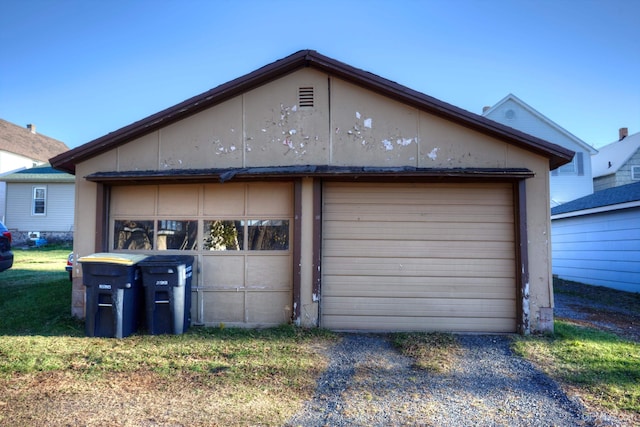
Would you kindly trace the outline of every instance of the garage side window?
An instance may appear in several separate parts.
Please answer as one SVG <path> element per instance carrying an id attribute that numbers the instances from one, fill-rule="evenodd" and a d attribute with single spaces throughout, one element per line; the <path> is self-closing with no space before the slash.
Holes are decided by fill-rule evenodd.
<path id="1" fill-rule="evenodd" d="M 158 221 L 150 220 L 116 220 L 114 224 L 114 249 L 139 250 L 149 250 L 153 249 L 162 250 L 197 250 L 197 244 L 198 220 L 181 220 L 163 219 Z"/>
<path id="2" fill-rule="evenodd" d="M 197 220 L 159 220 L 157 234 L 157 250 L 197 250 Z"/>
<path id="3" fill-rule="evenodd" d="M 204 250 L 213 251 L 235 251 L 243 249 L 244 231 L 242 221 L 236 220 L 214 220 L 212 221 L 204 221 L 204 233 L 203 244 Z"/>
<path id="4" fill-rule="evenodd" d="M 46 215 L 46 187 L 34 187 L 33 190 L 32 211 L 32 215 Z"/>
<path id="5" fill-rule="evenodd" d="M 150 220 L 116 220 L 114 226 L 114 249 L 141 250 L 148 250 L 153 249 L 154 225 L 154 221 Z"/>
<path id="6" fill-rule="evenodd" d="M 204 242 L 203 246 L 205 250 L 214 251 L 259 250 L 289 250 L 289 220 L 215 220 L 213 221 L 204 221 Z"/>
<path id="7" fill-rule="evenodd" d="M 247 242 L 249 250 L 289 250 L 289 220 L 247 220 Z"/>

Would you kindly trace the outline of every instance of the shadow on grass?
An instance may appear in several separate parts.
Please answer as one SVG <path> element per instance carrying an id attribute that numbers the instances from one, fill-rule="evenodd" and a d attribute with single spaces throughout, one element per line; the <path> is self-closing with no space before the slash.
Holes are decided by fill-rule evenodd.
<path id="1" fill-rule="evenodd" d="M 19 336 L 31 335 L 50 336 L 84 336 L 84 323 L 71 316 L 71 284 L 65 272 L 36 272 L 26 269 L 15 269 L 0 285 L 0 335 Z"/>

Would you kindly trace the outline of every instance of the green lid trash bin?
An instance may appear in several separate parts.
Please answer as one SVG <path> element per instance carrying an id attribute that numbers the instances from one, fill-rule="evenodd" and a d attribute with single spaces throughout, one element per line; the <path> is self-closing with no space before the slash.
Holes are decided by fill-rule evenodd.
<path id="1" fill-rule="evenodd" d="M 82 264 L 83 278 L 83 283 L 86 288 L 86 307 L 85 330 L 87 337 L 105 337 L 122 338 L 137 332 L 143 322 L 143 292 L 141 276 L 138 263 L 146 258 L 146 255 L 136 254 L 104 253 L 96 253 L 88 256 L 82 257 L 77 261 Z"/>
<path id="2" fill-rule="evenodd" d="M 148 332 L 153 335 L 166 334 L 181 334 L 187 331 L 191 322 L 191 286 L 194 257 L 187 255 L 156 255 L 147 258 L 139 263 L 142 275 L 143 286 L 145 290 L 146 324 Z"/>

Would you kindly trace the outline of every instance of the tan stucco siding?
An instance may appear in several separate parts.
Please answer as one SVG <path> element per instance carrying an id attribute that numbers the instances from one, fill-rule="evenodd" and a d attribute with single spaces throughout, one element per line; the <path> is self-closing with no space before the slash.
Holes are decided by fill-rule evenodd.
<path id="1" fill-rule="evenodd" d="M 245 148 L 246 167 L 265 166 L 281 166 L 307 164 L 328 164 L 329 158 L 328 133 L 329 97 L 327 75 L 314 70 L 304 70 L 292 74 L 283 79 L 272 82 L 244 94 L 243 99 L 244 104 Z M 313 106 L 305 107 L 300 106 L 298 94 L 299 88 L 313 88 Z"/>
<path id="2" fill-rule="evenodd" d="M 76 182 L 74 227 L 76 231 L 74 235 L 74 249 L 75 259 L 96 252 L 96 245 L 100 238 L 96 235 L 97 225 L 96 221 L 97 215 L 98 184 L 87 181 L 84 177 L 96 171 L 103 170 L 117 170 L 117 152 L 113 150 L 76 165 Z M 74 266 L 72 286 L 72 315 L 83 318 L 85 314 L 85 289 L 82 283 L 82 272 L 80 264 L 76 263 Z"/>
<path id="3" fill-rule="evenodd" d="M 528 286 L 529 296 L 528 301 L 530 306 L 529 320 L 531 324 L 531 331 L 543 331 L 554 326 L 548 317 L 541 314 L 541 309 L 552 309 L 553 303 L 550 226 L 550 201 L 549 194 L 550 178 L 548 160 L 519 149 L 508 147 L 507 167 L 525 167 L 534 172 L 536 177 L 526 180 L 527 228 L 527 249 L 529 257 L 529 281 Z"/>
<path id="4" fill-rule="evenodd" d="M 368 91 L 364 91 L 359 87 L 341 80 L 333 78 L 331 82 L 331 163 L 337 165 L 349 165 L 360 164 L 370 166 L 417 166 L 420 137 L 419 131 L 418 110 Z"/>
<path id="5" fill-rule="evenodd" d="M 313 70 L 301 70 L 274 82 L 269 83 L 117 148 L 117 171 L 251 167 L 319 164 L 361 166 L 403 166 L 445 168 L 478 167 L 494 168 L 507 167 L 508 150 L 522 151 L 527 157 L 533 155 L 503 142 L 374 93 L 342 80 Z M 298 89 L 302 87 L 312 87 L 314 92 L 314 107 L 299 107 Z M 97 170 L 108 170 L 105 165 Z"/>
<path id="6" fill-rule="evenodd" d="M 419 167 L 432 168 L 462 168 L 466 167 L 487 168 L 502 168 L 507 167 L 507 144 L 461 126 L 454 125 L 447 121 L 425 113 L 421 113 L 420 120 L 421 138 L 419 162 Z"/>
<path id="7" fill-rule="evenodd" d="M 159 131 L 159 155 L 157 168 L 160 170 L 175 169 L 222 168 L 229 167 L 243 167 L 243 108 L 242 97 L 237 97 L 165 128 Z"/>

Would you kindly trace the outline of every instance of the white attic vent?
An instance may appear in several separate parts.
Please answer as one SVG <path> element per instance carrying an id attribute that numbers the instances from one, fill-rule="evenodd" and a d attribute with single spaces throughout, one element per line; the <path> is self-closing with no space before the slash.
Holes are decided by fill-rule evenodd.
<path id="1" fill-rule="evenodd" d="M 298 98 L 300 107 L 314 107 L 314 87 L 300 87 L 298 91 Z"/>

